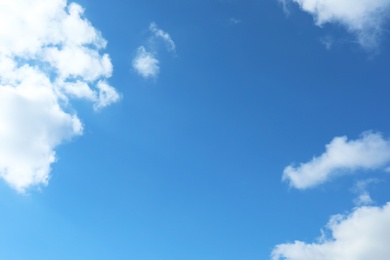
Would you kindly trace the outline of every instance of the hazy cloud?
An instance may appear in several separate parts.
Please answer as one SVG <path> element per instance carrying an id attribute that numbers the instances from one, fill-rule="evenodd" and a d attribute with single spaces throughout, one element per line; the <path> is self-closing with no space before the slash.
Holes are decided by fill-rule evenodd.
<path id="1" fill-rule="evenodd" d="M 149 27 L 149 29 L 157 39 L 162 39 L 165 43 L 167 47 L 168 51 L 173 51 L 173 53 L 176 49 L 176 46 L 170 35 L 159 28 L 158 27 L 155 23 L 151 23 Z"/>
<path id="2" fill-rule="evenodd" d="M 324 45 L 327 50 L 330 50 L 333 46 L 335 42 L 334 38 L 328 35 L 329 36 L 327 36 L 320 38 L 320 42 Z"/>
<path id="3" fill-rule="evenodd" d="M 96 110 L 109 105 L 119 99 L 119 94 L 106 82 L 112 73 L 112 66 L 109 55 L 99 53 L 105 47 L 106 42 L 95 28 L 83 16 L 83 9 L 80 5 L 73 3 L 69 4 L 64 0 L 1 0 L 0 6 L 0 177 L 19 192 L 24 192 L 28 187 L 43 185 L 47 185 L 50 175 L 51 164 L 56 161 L 55 147 L 75 136 L 82 134 L 83 126 L 76 114 L 69 113 L 67 107 L 74 98 L 90 100 Z"/>
<path id="4" fill-rule="evenodd" d="M 229 19 L 229 24 L 234 25 L 240 24 L 242 21 L 240 19 L 232 17 L 232 18 Z"/>
<path id="5" fill-rule="evenodd" d="M 302 163 L 297 167 L 290 165 L 285 168 L 282 179 L 288 182 L 293 188 L 302 189 L 310 188 L 325 182 L 336 176 L 346 174 L 352 171 L 361 169 L 366 170 L 385 169 L 390 162 L 390 141 L 383 138 L 380 134 L 368 132 L 362 135 L 358 140 L 348 140 L 346 136 L 339 137 L 335 137 L 330 143 L 326 145 L 326 150 L 320 157 L 315 157 L 310 161 L 306 163 Z"/>
<path id="6" fill-rule="evenodd" d="M 371 178 L 372 179 L 361 180 L 356 182 L 352 190 L 357 196 L 354 200 L 354 202 L 357 206 L 370 205 L 374 203 L 374 201 L 371 197 L 370 193 L 368 191 L 368 186 L 380 182 L 380 180 L 379 179 Z"/>
<path id="7" fill-rule="evenodd" d="M 337 259 L 360 260 L 388 260 L 390 253 L 390 221 L 390 202 L 382 207 L 373 207 L 363 206 L 355 209 L 352 213 L 343 215 L 336 215 L 331 218 L 327 225 L 323 234 L 316 243 L 307 243 L 300 241 L 296 241 L 292 243 L 279 244 L 274 249 L 272 253 L 272 260 L 330 260 Z"/>
<path id="8" fill-rule="evenodd" d="M 285 10 L 288 3 L 291 2 L 297 3 L 301 9 L 309 13 L 314 16 L 315 22 L 319 27 L 327 23 L 337 23 L 343 25 L 347 30 L 355 35 L 359 44 L 365 48 L 370 49 L 377 47 L 379 38 L 383 33 L 383 26 L 386 20 L 389 16 L 390 8 L 390 0 L 324 0 L 278 0 L 282 3 Z"/>

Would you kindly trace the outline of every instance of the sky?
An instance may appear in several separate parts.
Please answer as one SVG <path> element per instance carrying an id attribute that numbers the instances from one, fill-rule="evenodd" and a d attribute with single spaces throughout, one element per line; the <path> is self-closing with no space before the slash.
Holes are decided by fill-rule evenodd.
<path id="1" fill-rule="evenodd" d="M 132 1 L 0 0 L 0 259 L 13 260 L 37 259 L 222 260 L 387 260 L 390 253 L 390 127 L 389 121 L 390 0 L 245 0 L 154 0 Z"/>

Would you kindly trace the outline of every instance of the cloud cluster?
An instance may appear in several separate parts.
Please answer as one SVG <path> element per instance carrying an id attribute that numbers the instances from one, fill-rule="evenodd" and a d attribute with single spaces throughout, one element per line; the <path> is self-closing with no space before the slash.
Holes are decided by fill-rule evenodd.
<path id="1" fill-rule="evenodd" d="M 331 218 L 326 227 L 326 231 L 330 234 L 329 237 L 324 235 L 315 243 L 307 243 L 300 241 L 296 241 L 293 243 L 280 244 L 275 247 L 272 253 L 272 260 L 330 260 L 337 259 L 360 260 L 388 260 L 390 253 L 390 219 L 390 202 L 382 207 L 371 207 L 365 206 L 355 209 L 352 213 L 344 215 L 336 215 Z"/>
<path id="2" fill-rule="evenodd" d="M 390 141 L 385 139 L 378 133 L 367 132 L 362 135 L 360 139 L 354 140 L 348 140 L 346 136 L 334 138 L 330 143 L 326 145 L 326 150 L 320 157 L 314 157 L 311 161 L 301 164 L 297 167 L 290 165 L 285 168 L 282 179 L 288 182 L 293 187 L 299 189 L 305 189 L 313 187 L 326 182 L 333 177 L 359 170 L 366 170 L 385 169 L 390 162 Z"/>
<path id="3" fill-rule="evenodd" d="M 300 8 L 314 16 L 316 24 L 320 26 L 327 23 L 337 23 L 342 25 L 350 32 L 356 35 L 358 43 L 365 48 L 370 49 L 377 47 L 379 38 L 383 33 L 383 26 L 389 16 L 390 10 L 390 0 L 324 0 L 278 0 L 283 4 L 284 8 L 291 1 L 298 4 Z"/>
<path id="4" fill-rule="evenodd" d="M 149 39 L 149 43 L 150 47 L 146 48 L 143 44 L 137 49 L 136 54 L 132 62 L 133 69 L 140 75 L 145 78 L 152 78 L 157 76 L 160 70 L 159 64 L 159 60 L 157 58 L 158 51 L 156 47 L 157 42 L 160 41 L 165 45 L 167 50 L 172 53 L 175 53 L 176 49 L 176 45 L 169 34 L 159 28 L 155 23 L 150 23 L 149 30 L 152 34 Z M 146 49 L 151 49 L 150 52 Z"/>
<path id="5" fill-rule="evenodd" d="M 74 3 L 68 4 L 66 0 L 1 0 L 0 5 L 0 177 L 20 193 L 33 186 L 47 185 L 50 175 L 51 164 L 56 160 L 54 148 L 75 136 L 82 134 L 83 128 L 81 121 L 74 113 L 69 112 L 69 106 L 72 99 L 83 99 L 91 101 L 96 110 L 103 108 L 119 100 L 119 94 L 106 82 L 112 73 L 112 66 L 109 56 L 99 52 L 106 47 L 106 42 L 99 33 L 83 15 L 83 8 L 79 5 Z"/>

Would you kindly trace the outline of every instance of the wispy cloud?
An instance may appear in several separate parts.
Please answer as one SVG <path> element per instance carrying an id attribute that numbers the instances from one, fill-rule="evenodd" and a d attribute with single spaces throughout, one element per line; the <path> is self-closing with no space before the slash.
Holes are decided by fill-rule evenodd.
<path id="1" fill-rule="evenodd" d="M 368 191 L 368 186 L 380 182 L 380 180 L 379 179 L 371 178 L 372 179 L 361 180 L 356 182 L 352 190 L 357 196 L 354 200 L 354 202 L 357 206 L 370 205 L 374 203 L 374 201 L 371 197 L 370 193 Z"/>
<path id="2" fill-rule="evenodd" d="M 272 260 L 319 260 L 338 259 L 359 260 L 366 259 L 387 260 L 390 254 L 390 235 L 390 202 L 382 207 L 371 207 L 365 206 L 359 207 L 349 214 L 332 216 L 325 229 L 330 236 L 323 235 L 317 243 L 307 243 L 300 241 L 296 241 L 292 243 L 279 244 L 273 249 L 272 256 Z"/>
<path id="3" fill-rule="evenodd" d="M 174 42 L 169 34 L 158 27 L 154 22 L 149 25 L 149 30 L 151 34 L 147 41 L 149 44 L 148 46 L 142 45 L 138 48 L 132 62 L 133 69 L 140 75 L 145 78 L 152 78 L 157 76 L 160 70 L 159 63 L 160 63 L 157 58 L 159 50 L 155 47 L 162 42 L 165 46 L 167 51 L 172 53 L 176 53 L 176 46 Z"/>
<path id="4" fill-rule="evenodd" d="M 390 13 L 390 1 L 386 0 L 362 0 L 358 1 L 352 0 L 339 0 L 335 1 L 331 0 L 279 0 L 283 5 L 283 6 L 286 11 L 287 3 L 292 2 L 297 3 L 301 9 L 309 13 L 314 16 L 315 22 L 319 27 L 327 23 L 337 23 L 343 26 L 351 33 L 355 35 L 359 44 L 366 49 L 372 49 L 377 47 L 381 36 L 383 33 L 383 26 Z"/>
<path id="5" fill-rule="evenodd" d="M 152 32 L 154 37 L 157 39 L 161 39 L 166 44 L 168 51 L 172 51 L 173 53 L 176 49 L 176 46 L 170 35 L 166 32 L 159 28 L 158 27 L 155 23 L 151 23 L 149 27 L 150 31 Z"/>
<path id="6" fill-rule="evenodd" d="M 242 21 L 240 19 L 234 18 L 233 17 L 229 19 L 229 24 L 234 25 L 240 24 Z"/>
<path id="7" fill-rule="evenodd" d="M 326 145 L 326 150 L 321 156 L 315 157 L 309 162 L 301 164 L 297 167 L 290 165 L 285 168 L 282 179 L 288 182 L 293 187 L 299 189 L 305 189 L 313 187 L 326 182 L 333 177 L 349 173 L 352 171 L 361 169 L 366 170 L 385 169 L 390 162 L 390 141 L 385 139 L 378 133 L 367 132 L 362 135 L 360 139 L 354 140 L 348 140 L 346 136 L 339 137 L 335 137 L 330 143 Z"/>
<path id="8" fill-rule="evenodd" d="M 106 42 L 99 33 L 83 15 L 83 9 L 80 5 L 73 3 L 69 4 L 64 0 L 37 0 L 33 1 L 25 0 L 1 0 L 0 5 L 0 143 L 0 177 L 19 192 L 23 192 L 27 189 L 34 186 L 47 185 L 50 177 L 51 164 L 56 161 L 55 148 L 65 141 L 82 134 L 83 126 L 77 115 L 69 112 L 70 103 L 72 99 L 83 99 L 91 101 L 96 110 L 103 108 L 119 100 L 119 95 L 113 87 L 108 84 L 107 79 L 112 75 L 112 65 L 108 54 L 100 54 L 101 50 L 105 48 Z"/>
<path id="9" fill-rule="evenodd" d="M 320 42 L 324 45 L 327 50 L 330 50 L 333 46 L 335 42 L 334 38 L 333 37 L 328 35 L 329 36 L 327 36 L 320 38 Z"/>

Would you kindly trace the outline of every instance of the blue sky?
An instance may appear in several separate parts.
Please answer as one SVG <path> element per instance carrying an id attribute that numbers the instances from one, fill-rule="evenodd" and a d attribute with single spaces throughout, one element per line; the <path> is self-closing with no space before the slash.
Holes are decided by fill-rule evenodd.
<path id="1" fill-rule="evenodd" d="M 390 1 L 364 0 L 357 4 L 349 0 L 332 1 L 322 0 L 277 0 L 139 1 L 48 1 L 6 0 L 0 3 L 0 259 L 119 259 L 142 260 L 278 260 L 373 259 L 386 260 L 389 254 L 390 232 L 390 126 L 388 119 L 390 89 L 388 17 L 390 10 Z"/>

